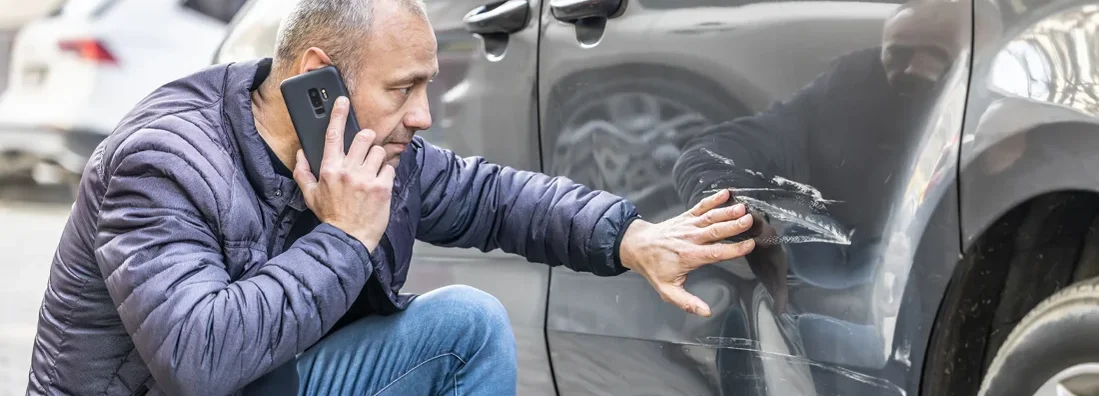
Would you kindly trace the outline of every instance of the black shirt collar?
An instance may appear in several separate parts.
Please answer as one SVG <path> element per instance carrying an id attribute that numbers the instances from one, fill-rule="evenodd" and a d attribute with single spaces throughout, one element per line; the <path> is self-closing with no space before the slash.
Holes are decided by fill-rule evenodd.
<path id="1" fill-rule="evenodd" d="M 263 83 L 270 74 L 272 65 L 272 58 L 265 58 L 258 62 L 256 72 L 254 76 L 253 81 L 249 89 L 250 92 L 258 90 Z M 275 172 L 285 177 L 292 178 L 292 171 L 284 165 L 265 140 L 264 146 L 272 163 Z"/>
<path id="2" fill-rule="evenodd" d="M 254 91 L 258 89 L 270 74 L 272 65 L 272 58 L 265 58 L 257 62 L 257 68 L 251 86 L 249 87 L 249 91 Z"/>

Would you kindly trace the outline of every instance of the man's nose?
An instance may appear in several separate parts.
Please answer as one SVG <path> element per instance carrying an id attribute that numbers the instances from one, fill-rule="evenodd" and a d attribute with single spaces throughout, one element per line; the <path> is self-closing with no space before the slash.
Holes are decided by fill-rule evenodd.
<path id="1" fill-rule="evenodd" d="M 421 95 L 420 98 L 411 110 L 405 115 L 405 126 L 414 130 L 426 130 L 430 128 L 432 124 L 432 120 L 428 100 L 426 95 Z"/>

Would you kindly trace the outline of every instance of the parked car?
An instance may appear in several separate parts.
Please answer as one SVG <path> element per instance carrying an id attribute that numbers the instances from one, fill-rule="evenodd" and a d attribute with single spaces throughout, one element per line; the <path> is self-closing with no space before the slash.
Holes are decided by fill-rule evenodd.
<path id="1" fill-rule="evenodd" d="M 435 144 L 511 166 L 563 176 L 631 198 L 648 219 L 659 220 L 680 212 L 709 192 L 727 187 L 776 231 L 759 237 L 757 250 L 747 258 L 708 266 L 692 273 L 687 287 L 713 307 L 712 318 L 694 317 L 662 302 L 642 277 L 629 273 L 610 279 L 545 267 L 505 253 L 417 246 L 406 291 L 422 292 L 454 282 L 475 286 L 496 295 L 509 311 L 519 347 L 519 394 L 758 395 L 963 395 L 1052 394 L 1058 388 L 1093 395 L 1099 357 L 1099 282 L 1099 155 L 1099 74 L 1097 70 L 1099 6 L 1092 1 L 914 0 L 908 2 L 854 1 L 507 0 L 430 0 L 426 3 L 438 38 L 441 75 L 430 98 L 435 126 L 422 134 Z M 291 0 L 250 0 L 220 47 L 215 63 L 272 55 L 275 31 Z"/>
<path id="2" fill-rule="evenodd" d="M 3 92 L 7 88 L 8 73 L 8 69 L 10 62 L 10 51 L 15 33 L 15 29 L 9 29 L 7 30 L 0 30 L 0 92 Z"/>
<path id="3" fill-rule="evenodd" d="M 67 0 L 52 16 L 29 23 L 19 31 L 13 45 L 8 88 L 0 98 L 0 175 L 29 175 L 34 169 L 54 171 L 46 173 L 77 181 L 92 151 L 138 101 L 159 86 L 206 65 L 225 34 L 226 26 L 244 0 Z"/>

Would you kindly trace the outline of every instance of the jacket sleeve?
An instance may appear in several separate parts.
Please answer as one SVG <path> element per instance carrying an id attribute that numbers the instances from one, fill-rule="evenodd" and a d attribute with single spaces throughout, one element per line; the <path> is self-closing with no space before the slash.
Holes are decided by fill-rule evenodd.
<path id="1" fill-rule="evenodd" d="M 566 178 L 519 170 L 490 163 L 480 157 L 461 158 L 450 151 L 432 145 L 421 139 L 417 139 L 422 199 L 422 207 L 418 236 L 420 240 L 442 246 L 476 248 L 487 252 L 498 248 L 506 252 L 525 256 L 527 260 L 605 276 L 617 275 L 625 271 L 618 258 L 617 249 L 621 234 L 637 215 L 636 208 L 630 202 L 606 192 L 591 190 Z"/>
<path id="2" fill-rule="evenodd" d="M 206 159 L 179 135 L 155 131 L 141 131 L 124 141 L 106 165 L 109 178 L 101 204 L 96 241 L 96 259 L 116 308 L 142 359 L 146 362 L 156 382 L 170 394 L 207 395 L 232 393 L 315 343 L 344 313 L 357 296 L 369 274 L 368 252 L 361 243 L 327 223 L 300 239 L 283 254 L 253 265 L 261 266 L 254 276 L 234 281 L 229 274 L 223 253 L 233 242 L 220 240 L 217 229 L 229 204 L 215 199 L 215 193 L 230 176 L 197 170 L 211 168 Z"/>

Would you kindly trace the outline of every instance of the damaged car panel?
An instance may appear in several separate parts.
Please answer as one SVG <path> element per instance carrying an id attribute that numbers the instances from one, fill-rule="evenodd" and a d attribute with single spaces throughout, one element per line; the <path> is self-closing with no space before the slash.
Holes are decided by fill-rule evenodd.
<path id="1" fill-rule="evenodd" d="M 644 2 L 631 2 L 617 17 L 581 25 L 544 16 L 540 69 L 542 136 L 546 170 L 634 199 L 645 217 L 657 221 L 680 212 L 719 189 L 731 189 L 762 226 L 754 235 L 758 248 L 746 258 L 702 268 L 689 275 L 687 289 L 712 305 L 713 318 L 694 317 L 666 306 L 641 277 L 630 274 L 607 280 L 553 269 L 546 334 L 561 394 L 595 394 L 613 388 L 614 394 L 917 395 L 924 344 L 937 308 L 935 297 L 925 300 L 909 276 L 913 268 L 941 268 L 958 258 L 956 166 L 969 71 L 972 3 L 922 0 L 902 3 L 864 2 L 741 2 L 727 5 L 646 7 Z M 733 82 L 747 80 L 754 89 L 738 90 Z M 695 64 L 713 65 L 697 73 Z"/>

